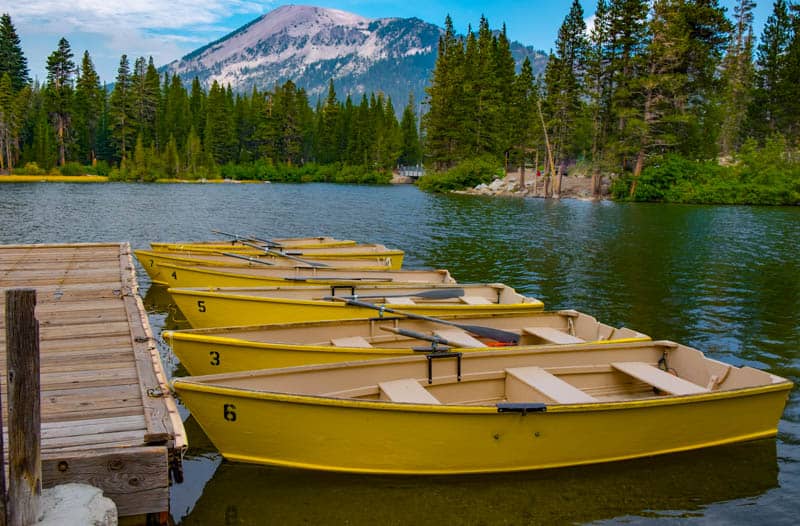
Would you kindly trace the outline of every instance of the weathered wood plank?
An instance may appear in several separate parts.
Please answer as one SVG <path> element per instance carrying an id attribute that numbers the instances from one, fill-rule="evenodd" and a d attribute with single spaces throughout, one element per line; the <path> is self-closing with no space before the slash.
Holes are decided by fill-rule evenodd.
<path id="1" fill-rule="evenodd" d="M 173 426 L 167 406 L 162 396 L 169 393 L 166 386 L 156 375 L 156 370 L 160 368 L 160 358 L 157 353 L 154 339 L 149 332 L 143 305 L 140 298 L 136 292 L 135 272 L 129 250 L 120 252 L 120 266 L 122 278 L 124 295 L 124 301 L 127 312 L 136 364 L 140 382 L 142 399 L 148 431 L 144 441 L 148 443 L 161 443 L 174 439 Z"/>
<path id="2" fill-rule="evenodd" d="M 69 482 L 81 482 L 93 485 L 102 489 L 105 495 L 115 501 L 120 516 L 138 515 L 163 511 L 169 508 L 168 457 L 166 447 L 140 447 L 103 451 L 69 452 L 62 454 L 51 452 L 45 455 L 43 465 L 43 481 L 46 488 Z"/>

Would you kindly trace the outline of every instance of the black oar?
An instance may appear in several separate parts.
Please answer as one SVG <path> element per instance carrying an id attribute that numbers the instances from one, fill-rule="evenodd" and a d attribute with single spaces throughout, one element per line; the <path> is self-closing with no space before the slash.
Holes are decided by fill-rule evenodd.
<path id="1" fill-rule="evenodd" d="M 439 345 L 457 347 L 463 347 L 465 346 L 460 344 L 435 335 L 429 335 L 400 328 L 381 326 L 379 328 L 384 331 L 391 332 L 404 336 L 425 341 L 428 341 L 434 344 L 434 350 Z"/>
<path id="2" fill-rule="evenodd" d="M 330 265 L 304 259 L 291 255 L 281 252 L 273 251 L 268 248 L 259 246 L 251 243 L 242 242 L 243 245 L 258 249 L 263 250 L 265 254 L 274 256 L 278 257 L 282 257 L 297 261 L 308 265 L 312 267 L 321 268 L 326 268 Z"/>
<path id="3" fill-rule="evenodd" d="M 235 242 L 236 241 L 256 241 L 264 243 L 274 248 L 280 248 L 283 246 L 281 244 L 272 240 L 260 238 L 253 236 L 242 236 L 238 234 L 230 233 L 222 231 L 212 229 L 211 232 L 215 234 L 221 235 L 233 238 Z"/>
<path id="4" fill-rule="evenodd" d="M 463 296 L 465 292 L 463 288 L 444 288 L 442 289 L 435 289 L 412 293 L 399 294 L 369 295 L 355 295 L 339 296 L 340 298 L 357 299 L 370 299 L 383 298 L 387 299 L 405 297 L 411 297 L 429 299 L 450 299 Z"/>
<path id="5" fill-rule="evenodd" d="M 238 254 L 228 253 L 222 253 L 222 255 L 226 256 L 240 259 L 248 261 L 253 263 L 257 263 L 265 265 L 274 266 L 275 264 L 267 261 Z"/>
<path id="6" fill-rule="evenodd" d="M 479 336 L 491 339 L 503 343 L 518 344 L 519 340 L 519 335 L 513 332 L 482 326 L 463 324 L 423 315 L 411 313 L 376 305 L 371 303 L 340 297 L 327 297 L 343 301 L 350 305 L 373 309 L 382 312 L 387 312 L 400 315 L 405 316 L 411 319 L 418 319 L 435 323 L 456 327 Z"/>

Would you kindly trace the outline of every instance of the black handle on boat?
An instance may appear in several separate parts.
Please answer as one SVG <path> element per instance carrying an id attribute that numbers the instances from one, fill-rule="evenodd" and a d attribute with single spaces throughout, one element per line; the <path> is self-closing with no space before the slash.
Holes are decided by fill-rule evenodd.
<path id="1" fill-rule="evenodd" d="M 412 319 L 417 319 L 450 326 L 456 327 L 481 337 L 488 338 L 503 343 L 507 343 L 515 345 L 519 343 L 519 335 L 509 331 L 482 326 L 463 324 L 437 318 L 418 314 L 410 313 L 366 302 L 340 297 L 328 297 L 345 302 L 350 305 L 373 309 L 382 312 L 387 312 L 402 315 Z"/>
<path id="2" fill-rule="evenodd" d="M 445 288 L 441 289 L 433 289 L 414 293 L 375 295 L 363 295 L 341 296 L 339 297 L 350 299 L 368 299 L 383 298 L 387 299 L 405 297 L 411 297 L 429 299 L 449 299 L 463 296 L 465 292 L 463 288 Z"/>
<path id="3" fill-rule="evenodd" d="M 244 236 L 237 234 L 212 229 L 211 232 L 216 234 L 233 238 L 236 241 L 256 241 L 264 243 L 272 247 L 277 248 L 283 247 L 281 244 L 272 240 L 260 238 L 255 236 Z"/>
<path id="4" fill-rule="evenodd" d="M 257 263 L 265 265 L 274 266 L 275 264 L 267 261 L 238 254 L 230 253 L 222 253 L 222 255 L 226 256 L 240 259 L 254 263 Z"/>
<path id="5" fill-rule="evenodd" d="M 287 258 L 293 260 L 306 264 L 312 267 L 323 268 L 330 267 L 328 265 L 321 263 L 300 258 L 283 252 L 273 251 L 266 247 L 262 247 L 251 243 L 242 242 L 243 245 L 258 249 L 263 250 L 265 254 L 281 257 Z"/>

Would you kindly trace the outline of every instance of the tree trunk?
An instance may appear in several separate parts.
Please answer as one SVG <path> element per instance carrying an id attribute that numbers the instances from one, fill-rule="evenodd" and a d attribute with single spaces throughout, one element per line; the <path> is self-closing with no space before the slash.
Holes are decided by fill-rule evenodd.
<path id="1" fill-rule="evenodd" d="M 643 169 L 644 160 L 645 156 L 643 148 L 638 152 L 636 163 L 633 174 L 633 179 L 630 190 L 629 196 L 632 197 L 635 195 L 638 179 Z"/>

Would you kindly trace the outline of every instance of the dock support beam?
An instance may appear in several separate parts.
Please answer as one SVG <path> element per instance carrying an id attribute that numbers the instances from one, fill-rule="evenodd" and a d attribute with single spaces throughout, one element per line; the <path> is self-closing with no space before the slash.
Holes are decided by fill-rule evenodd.
<path id="1" fill-rule="evenodd" d="M 11 289 L 6 291 L 6 344 L 8 367 L 8 398 L 9 472 L 7 510 L 8 526 L 25 526 L 37 522 L 41 514 L 40 500 L 42 489 L 41 444 L 39 325 L 35 317 L 36 295 L 35 289 Z"/>

